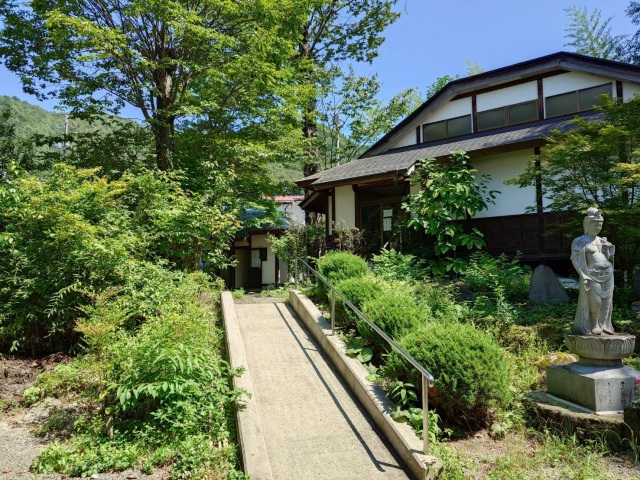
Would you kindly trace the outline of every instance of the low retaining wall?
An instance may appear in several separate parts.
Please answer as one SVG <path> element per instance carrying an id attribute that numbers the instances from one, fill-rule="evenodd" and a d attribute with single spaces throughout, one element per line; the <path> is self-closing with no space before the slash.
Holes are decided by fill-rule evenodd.
<path id="1" fill-rule="evenodd" d="M 244 472 L 251 476 L 252 480 L 272 480 L 272 473 L 260 421 L 255 405 L 252 379 L 249 371 L 245 370 L 242 375 L 233 378 L 233 388 L 238 389 L 243 389 L 249 394 L 250 398 L 245 398 L 243 404 L 236 410 L 238 439 L 243 462 Z M 244 368 L 248 365 L 231 292 L 226 291 L 221 293 L 221 301 L 223 320 L 225 325 L 227 350 L 230 364 L 233 369 Z"/>
<path id="2" fill-rule="evenodd" d="M 422 442 L 408 424 L 395 422 L 390 415 L 393 405 L 380 386 L 366 379 L 368 373 L 359 361 L 346 355 L 347 346 L 339 337 L 332 335 L 330 325 L 310 299 L 298 291 L 292 290 L 289 294 L 289 301 L 307 328 L 318 342 L 367 411 L 415 476 L 421 480 L 434 480 L 440 478 L 443 472 L 442 463 L 435 457 L 422 454 Z"/>

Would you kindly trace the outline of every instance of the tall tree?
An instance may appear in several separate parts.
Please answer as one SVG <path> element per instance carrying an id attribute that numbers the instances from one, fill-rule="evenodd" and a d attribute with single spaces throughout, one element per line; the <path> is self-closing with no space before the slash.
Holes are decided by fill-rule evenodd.
<path id="1" fill-rule="evenodd" d="M 347 73 L 338 71 L 340 81 L 332 84 L 328 90 L 318 101 L 317 125 L 318 124 L 317 160 L 322 168 L 329 168 L 341 163 L 346 163 L 356 158 L 366 150 L 366 148 L 387 132 L 400 120 L 420 105 L 423 101 L 416 89 L 408 89 L 396 95 L 386 103 L 377 98 L 381 87 L 376 75 L 370 77 L 357 75 L 350 65 Z"/>
<path id="2" fill-rule="evenodd" d="M 601 12 L 597 7 L 590 11 L 585 7 L 579 8 L 573 5 L 565 10 L 569 19 L 569 26 L 565 29 L 566 33 L 565 38 L 571 40 L 565 45 L 573 48 L 576 53 L 606 59 L 620 61 L 630 61 L 627 49 L 627 35 L 613 35 L 610 23 L 613 17 L 603 19 Z"/>
<path id="3" fill-rule="evenodd" d="M 320 87 L 325 86 L 335 78 L 330 73 L 330 65 L 345 61 L 370 62 L 377 56 L 378 50 L 385 38 L 380 34 L 401 15 L 392 11 L 392 7 L 396 4 L 398 0 L 313 0 L 313 5 L 309 16 L 303 27 L 298 49 L 299 57 L 304 63 L 307 82 Z M 307 141 L 308 151 L 304 167 L 304 175 L 311 175 L 320 169 L 316 145 L 318 105 L 319 91 L 317 95 L 308 100 L 303 116 L 303 135 Z"/>
<path id="4" fill-rule="evenodd" d="M 288 63 L 294 56 L 300 32 L 309 13 L 309 0 L 237 0 L 232 2 L 221 0 L 34 0 L 25 7 L 16 0 L 0 0 L 0 15 L 3 25 L 0 41 L 0 55 L 9 69 L 21 76 L 24 90 L 41 98 L 56 97 L 76 113 L 117 112 L 125 103 L 138 107 L 153 132 L 158 169 L 167 170 L 174 168 L 175 136 L 176 123 L 181 117 L 199 114 L 203 105 L 215 106 L 233 116 L 234 111 L 226 106 L 241 97 L 245 104 L 250 100 L 269 98 L 275 107 L 283 102 L 282 92 L 269 92 L 269 87 L 291 79 L 293 70 Z"/>

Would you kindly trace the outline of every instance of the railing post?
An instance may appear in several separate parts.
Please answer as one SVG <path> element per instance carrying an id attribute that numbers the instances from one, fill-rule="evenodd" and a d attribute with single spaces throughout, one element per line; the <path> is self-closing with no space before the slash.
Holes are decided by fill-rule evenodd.
<path id="1" fill-rule="evenodd" d="M 335 291 L 332 287 L 331 290 L 331 323 L 332 335 L 335 335 Z"/>
<path id="2" fill-rule="evenodd" d="M 424 455 L 428 455 L 429 451 L 429 432 L 428 425 L 429 427 L 428 416 L 428 380 L 426 375 L 422 374 L 422 390 L 423 422 L 423 451 Z"/>

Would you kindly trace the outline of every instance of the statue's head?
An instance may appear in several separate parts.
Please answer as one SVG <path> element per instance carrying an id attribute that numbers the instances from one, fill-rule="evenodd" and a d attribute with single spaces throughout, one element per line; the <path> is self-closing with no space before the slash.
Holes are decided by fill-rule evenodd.
<path id="1" fill-rule="evenodd" d="M 584 234 L 597 235 L 602 228 L 604 222 L 604 218 L 601 210 L 595 207 L 589 207 L 583 220 Z"/>

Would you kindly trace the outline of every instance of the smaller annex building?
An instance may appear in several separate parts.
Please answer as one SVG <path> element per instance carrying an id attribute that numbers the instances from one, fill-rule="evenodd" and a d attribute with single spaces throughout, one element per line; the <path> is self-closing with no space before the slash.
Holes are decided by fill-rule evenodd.
<path id="1" fill-rule="evenodd" d="M 268 235 L 280 235 L 286 231 L 291 224 L 304 224 L 304 211 L 298 206 L 305 196 L 301 195 L 274 196 L 274 200 L 278 203 L 278 209 L 282 214 L 282 221 L 277 225 L 264 225 L 257 227 L 249 227 L 239 231 L 232 244 L 230 254 L 236 262 L 235 266 L 221 271 L 220 275 L 228 288 L 233 289 L 258 290 L 270 286 L 276 286 L 287 282 L 289 273 L 288 265 L 276 257 L 269 246 Z M 242 217 L 243 220 L 256 219 L 265 214 L 262 210 L 254 209 L 247 209 Z"/>
<path id="2" fill-rule="evenodd" d="M 400 207 L 402 197 L 411 192 L 409 181 L 418 159 L 432 157 L 443 160 L 453 151 L 463 150 L 469 155 L 474 169 L 493 178 L 488 189 L 499 191 L 495 204 L 468 221 L 470 227 L 476 227 L 485 234 L 486 250 L 495 255 L 502 253 L 512 256 L 520 252 L 522 261 L 552 263 L 568 259 L 570 245 L 560 232 L 548 236 L 549 227 L 560 218 L 544 209 L 549 202 L 541 194 L 542 184 L 525 188 L 504 183 L 524 171 L 530 159 L 545 142 L 545 138 L 554 130 L 564 131 L 571 128 L 570 121 L 577 115 L 596 123 L 603 115 L 593 110 L 603 94 L 626 101 L 640 93 L 640 67 L 571 53 L 560 52 L 451 82 L 402 121 L 356 160 L 301 179 L 295 183 L 307 190 L 301 206 L 304 210 L 325 214 L 329 242 L 334 223 L 343 222 L 348 227 L 362 229 L 370 254 L 397 241 L 396 229 L 403 214 Z"/>

